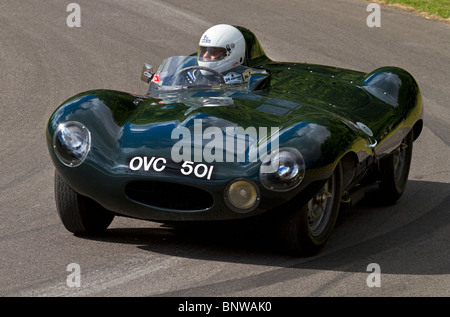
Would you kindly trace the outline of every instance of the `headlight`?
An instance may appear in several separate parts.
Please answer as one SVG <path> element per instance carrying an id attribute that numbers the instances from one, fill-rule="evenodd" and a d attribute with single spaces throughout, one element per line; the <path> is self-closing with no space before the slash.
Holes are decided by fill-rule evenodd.
<path id="1" fill-rule="evenodd" d="M 250 180 L 239 179 L 232 182 L 227 188 L 225 192 L 225 200 L 229 205 L 234 210 L 241 213 L 248 212 L 254 209 L 257 205 L 259 201 L 259 196 L 257 188 Z"/>
<path id="2" fill-rule="evenodd" d="M 274 191 L 287 191 L 296 187 L 303 179 L 305 172 L 305 162 L 300 152 L 294 148 L 282 148 L 273 152 L 264 159 L 260 167 L 260 182 L 267 188 Z"/>
<path id="3" fill-rule="evenodd" d="M 74 121 L 68 121 L 60 124 L 57 128 L 54 134 L 53 143 L 54 150 L 56 155 L 61 162 L 67 166 L 71 167 L 75 167 L 81 164 L 85 159 L 90 151 L 91 141 L 91 136 L 89 130 L 81 123 Z"/>

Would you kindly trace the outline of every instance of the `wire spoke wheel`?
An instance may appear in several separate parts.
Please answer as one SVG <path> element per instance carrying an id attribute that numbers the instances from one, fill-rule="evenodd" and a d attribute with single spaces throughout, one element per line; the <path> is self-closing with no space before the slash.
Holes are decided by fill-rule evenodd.
<path id="1" fill-rule="evenodd" d="M 307 217 L 308 227 L 311 235 L 315 237 L 320 236 L 326 227 L 332 215 L 332 211 L 335 197 L 334 196 L 335 187 L 334 183 L 335 181 L 333 175 L 318 193 L 315 197 L 310 200 L 307 205 Z"/>
<path id="2" fill-rule="evenodd" d="M 299 208 L 298 206 L 286 217 L 282 219 L 278 229 L 288 253 L 298 256 L 310 256 L 316 254 L 325 244 L 329 238 L 334 228 L 339 212 L 340 203 L 342 192 L 342 166 L 339 161 L 332 174 L 309 201 Z"/>

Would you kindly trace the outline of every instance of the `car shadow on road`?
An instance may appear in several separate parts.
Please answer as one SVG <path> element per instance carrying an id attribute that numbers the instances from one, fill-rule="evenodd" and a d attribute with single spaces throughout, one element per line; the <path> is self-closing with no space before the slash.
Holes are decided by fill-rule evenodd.
<path id="1" fill-rule="evenodd" d="M 222 224 L 210 225 L 185 225 L 173 227 L 163 225 L 150 228 L 109 228 L 103 235 L 87 238 L 115 243 L 133 244 L 142 250 L 171 256 L 204 260 L 280 267 L 288 269 L 332 270 L 354 272 L 366 272 L 367 264 L 378 263 L 383 269 L 384 274 L 414 274 L 425 275 L 450 273 L 450 229 L 450 184 L 410 180 L 403 196 L 395 205 L 387 207 L 374 207 L 371 201 L 365 200 L 350 209 L 344 219 L 338 224 L 326 246 L 319 254 L 310 257 L 296 258 L 284 253 L 278 242 L 268 230 L 236 224 L 232 226 Z"/>

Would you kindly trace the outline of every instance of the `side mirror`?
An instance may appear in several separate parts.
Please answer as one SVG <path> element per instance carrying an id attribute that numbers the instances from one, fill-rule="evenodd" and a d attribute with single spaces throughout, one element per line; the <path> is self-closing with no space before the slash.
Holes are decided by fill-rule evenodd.
<path id="1" fill-rule="evenodd" d="M 146 63 L 145 63 L 142 70 L 141 75 L 141 80 L 147 83 L 151 83 L 150 82 L 154 75 L 153 67 L 150 65 Z"/>

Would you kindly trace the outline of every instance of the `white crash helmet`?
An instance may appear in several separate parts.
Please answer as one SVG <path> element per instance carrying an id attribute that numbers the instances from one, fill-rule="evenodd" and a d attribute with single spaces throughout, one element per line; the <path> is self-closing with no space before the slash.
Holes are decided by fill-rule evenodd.
<path id="1" fill-rule="evenodd" d="M 245 57 L 245 40 L 243 35 L 236 27 L 225 24 L 220 24 L 212 27 L 205 31 L 201 37 L 199 42 L 198 55 L 198 62 L 199 66 L 203 66 L 211 68 L 220 72 L 224 72 L 232 68 L 244 63 Z"/>

